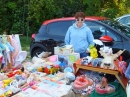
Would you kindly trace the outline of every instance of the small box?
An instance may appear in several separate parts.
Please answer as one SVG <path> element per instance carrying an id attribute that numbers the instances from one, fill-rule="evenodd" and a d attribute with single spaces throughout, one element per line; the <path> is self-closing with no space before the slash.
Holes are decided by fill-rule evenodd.
<path id="1" fill-rule="evenodd" d="M 72 63 L 74 63 L 78 60 L 80 59 L 80 54 L 78 53 L 72 53 L 68 55 L 68 65 L 70 65 L 70 66 L 74 64 Z"/>
<path id="2" fill-rule="evenodd" d="M 68 55 L 74 52 L 74 50 L 72 45 L 66 45 L 62 47 L 54 47 L 54 54 L 61 55 Z"/>

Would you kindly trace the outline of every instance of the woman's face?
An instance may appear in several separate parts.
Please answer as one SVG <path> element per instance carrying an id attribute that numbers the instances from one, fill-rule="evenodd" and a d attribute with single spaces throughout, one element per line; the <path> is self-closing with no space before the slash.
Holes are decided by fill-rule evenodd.
<path id="1" fill-rule="evenodd" d="M 80 17 L 76 19 L 76 21 L 77 27 L 81 27 L 82 26 L 84 22 L 84 18 Z"/>

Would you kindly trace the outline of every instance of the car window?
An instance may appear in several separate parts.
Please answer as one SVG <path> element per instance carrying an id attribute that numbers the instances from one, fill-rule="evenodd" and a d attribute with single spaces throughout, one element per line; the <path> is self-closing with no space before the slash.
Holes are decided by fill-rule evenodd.
<path id="1" fill-rule="evenodd" d="M 66 33 L 69 27 L 72 25 L 74 21 L 60 21 L 58 22 L 54 22 L 49 24 L 47 30 L 48 28 L 48 33 L 53 35 L 64 36 L 65 36 Z"/>
<path id="2" fill-rule="evenodd" d="M 119 20 L 119 22 L 121 22 L 123 24 L 130 24 L 130 16 L 126 17 L 125 17 Z"/>
<path id="3" fill-rule="evenodd" d="M 85 22 L 87 25 L 91 30 L 93 34 L 95 39 L 99 39 L 101 37 L 105 35 L 107 35 L 113 38 L 115 42 L 116 41 L 121 41 L 121 39 L 120 35 L 119 35 L 113 31 L 102 25 L 98 23 L 94 22 L 87 21 Z"/>
<path id="4" fill-rule="evenodd" d="M 85 21 L 87 22 L 85 22 L 88 27 L 90 28 L 93 34 L 95 39 L 99 39 L 101 36 L 105 35 L 105 31 L 104 27 L 100 25 L 93 22 Z"/>
<path id="5" fill-rule="evenodd" d="M 117 30 L 117 31 L 122 33 L 129 37 L 130 37 L 130 27 L 128 26 L 123 25 L 116 21 L 106 20 L 104 20 L 100 21 L 112 27 Z"/>

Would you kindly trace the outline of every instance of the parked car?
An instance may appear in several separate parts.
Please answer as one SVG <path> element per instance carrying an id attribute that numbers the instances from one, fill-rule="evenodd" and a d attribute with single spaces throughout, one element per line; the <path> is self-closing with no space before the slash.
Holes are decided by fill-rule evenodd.
<path id="1" fill-rule="evenodd" d="M 120 22 L 120 23 L 125 25 L 130 26 L 130 14 L 126 14 L 126 15 L 121 16 L 115 19 L 116 21 Z"/>
<path id="2" fill-rule="evenodd" d="M 85 18 L 85 22 L 89 28 L 90 28 L 93 34 L 95 39 L 99 39 L 103 41 L 105 45 L 110 47 L 113 48 L 113 54 L 121 49 L 126 49 L 126 53 L 124 55 L 129 57 L 130 59 L 130 53 L 129 55 L 130 49 L 130 28 L 126 26 L 122 25 L 115 21 L 111 21 L 111 20 L 105 17 L 90 16 Z M 39 54 L 43 51 L 48 51 L 52 52 L 53 55 L 54 53 L 54 47 L 58 46 L 64 42 L 65 35 L 69 27 L 75 22 L 75 18 L 73 17 L 67 17 L 65 18 L 61 18 L 48 20 L 43 22 L 39 30 L 36 34 L 32 34 L 32 41 L 30 47 L 30 51 L 31 57 L 35 56 L 35 55 Z"/>

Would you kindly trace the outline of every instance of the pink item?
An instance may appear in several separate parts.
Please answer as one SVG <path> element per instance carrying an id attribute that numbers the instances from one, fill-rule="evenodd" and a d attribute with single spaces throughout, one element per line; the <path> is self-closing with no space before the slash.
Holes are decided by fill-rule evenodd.
<path id="1" fill-rule="evenodd" d="M 34 81 L 33 81 L 29 83 L 29 86 L 32 86 L 37 83 Z"/>
<path id="2" fill-rule="evenodd" d="M 18 45 L 20 51 L 22 51 L 21 45 L 20 41 L 19 36 L 20 35 L 16 34 L 14 35 L 13 36 L 13 37 L 16 41 Z"/>
<path id="3" fill-rule="evenodd" d="M 49 57 L 49 61 L 52 62 L 56 62 L 58 59 L 58 55 L 53 55 Z"/>
<path id="4" fill-rule="evenodd" d="M 75 81 L 74 82 L 74 88 L 78 90 L 81 90 L 87 88 L 89 83 L 89 80 L 86 79 L 85 76 L 80 76 L 82 77 L 77 77 Z"/>
<path id="5" fill-rule="evenodd" d="M 17 56 L 19 52 L 19 48 L 17 43 L 15 39 L 13 39 L 12 35 L 9 35 L 11 45 L 14 47 L 14 52 L 12 52 L 12 56 L 14 61 Z"/>
<path id="6" fill-rule="evenodd" d="M 105 94 L 112 93 L 115 91 L 115 86 L 108 84 L 108 82 L 106 78 L 104 77 L 103 76 L 101 83 L 96 85 L 96 89 L 95 89 L 97 93 L 101 94 Z"/>
<path id="7" fill-rule="evenodd" d="M 24 88 L 23 87 L 22 91 L 28 90 L 27 89 L 31 86 L 28 86 Z"/>
<path id="8" fill-rule="evenodd" d="M 96 88 L 96 92 L 98 92 L 100 94 L 105 94 L 109 92 L 104 88 L 101 88 L 100 85 L 97 85 Z"/>
<path id="9" fill-rule="evenodd" d="M 26 74 L 24 73 L 22 73 L 22 77 L 25 79 L 26 78 Z"/>
<path id="10" fill-rule="evenodd" d="M 3 58 L 3 56 L 0 56 L 0 64 L 2 62 Z"/>
<path id="11" fill-rule="evenodd" d="M 118 64 L 119 68 L 122 69 L 123 73 L 125 74 L 127 68 L 126 65 L 127 63 L 123 61 L 120 61 Z"/>

